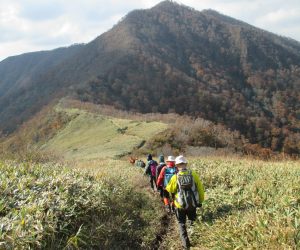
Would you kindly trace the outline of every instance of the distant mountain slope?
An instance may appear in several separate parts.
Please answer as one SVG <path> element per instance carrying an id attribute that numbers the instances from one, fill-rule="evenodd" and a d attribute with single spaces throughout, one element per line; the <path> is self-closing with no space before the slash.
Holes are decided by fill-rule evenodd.
<path id="1" fill-rule="evenodd" d="M 83 45 L 74 45 L 67 48 L 60 48 L 55 50 L 30 53 L 25 54 L 8 58 L 0 62 L 0 132 L 2 128 L 6 131 L 12 131 L 25 120 L 29 118 L 33 114 L 40 110 L 41 106 L 50 102 L 60 90 L 56 81 L 56 83 L 52 81 L 46 84 L 45 78 L 52 79 L 52 76 L 57 68 L 61 67 L 61 63 L 70 58 L 77 53 L 83 48 Z"/>
<path id="2" fill-rule="evenodd" d="M 57 65 L 67 58 L 78 52 L 84 45 L 76 45 L 66 48 L 61 48 L 50 51 L 44 51 L 40 52 L 28 53 L 18 56 L 10 57 L 2 61 L 0 71 L 1 79 L 0 92 L 0 96 L 6 95 L 12 92 L 15 87 L 19 88 L 24 87 L 25 88 L 33 82 L 35 78 L 47 72 L 48 70 Z"/>
<path id="3" fill-rule="evenodd" d="M 0 128 L 6 131 L 12 131 L 18 123 L 25 119 L 56 96 L 75 95 L 81 100 L 107 104 L 124 109 L 136 110 L 142 112 L 164 112 L 174 111 L 180 114 L 185 113 L 225 124 L 229 127 L 241 131 L 253 143 L 257 143 L 275 150 L 284 150 L 291 153 L 300 153 L 298 144 L 300 125 L 300 42 L 275 35 L 242 22 L 220 14 L 212 10 L 198 11 L 167 0 L 148 10 L 137 10 L 130 13 L 109 31 L 103 34 L 87 45 L 74 48 L 73 53 L 58 61 L 50 66 L 47 70 L 32 74 L 27 88 L 21 88 L 21 81 L 12 77 L 11 71 L 18 59 L 8 68 L 4 69 L 4 61 L 0 63 L 0 73 L 1 77 L 0 88 L 5 94 L 0 95 Z M 23 80 L 27 74 L 23 74 L 24 69 L 21 67 L 16 74 Z M 7 91 L 7 82 L 14 88 L 14 92 Z M 32 64 L 26 72 L 31 72 L 37 65 Z"/>

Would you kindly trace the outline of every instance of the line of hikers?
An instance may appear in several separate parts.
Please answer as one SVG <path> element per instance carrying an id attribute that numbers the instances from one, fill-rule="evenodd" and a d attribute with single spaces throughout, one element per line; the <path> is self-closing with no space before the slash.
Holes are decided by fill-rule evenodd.
<path id="1" fill-rule="evenodd" d="M 179 226 L 180 237 L 184 248 L 189 250 L 190 244 L 186 227 L 186 218 L 188 218 L 191 226 L 196 219 L 196 208 L 201 207 L 204 199 L 204 187 L 198 175 L 193 171 L 188 168 L 188 163 L 184 156 L 181 155 L 175 158 L 174 156 L 168 156 L 166 163 L 163 155 L 159 156 L 159 164 L 153 159 L 150 153 L 147 158 L 147 163 L 145 167 L 145 174 L 149 176 L 150 184 L 153 191 L 158 191 L 164 203 L 166 211 L 170 214 L 174 212 L 176 216 Z"/>

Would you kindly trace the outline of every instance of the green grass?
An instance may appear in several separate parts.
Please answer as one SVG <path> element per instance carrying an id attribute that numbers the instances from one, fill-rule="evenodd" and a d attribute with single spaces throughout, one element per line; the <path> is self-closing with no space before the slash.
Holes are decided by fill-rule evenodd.
<path id="1" fill-rule="evenodd" d="M 168 125 L 157 122 L 146 122 L 134 121 L 126 119 L 121 119 L 99 115 L 74 109 L 66 110 L 70 114 L 77 112 L 78 116 L 71 121 L 66 127 L 61 130 L 41 148 L 45 151 L 50 151 L 57 154 L 62 155 L 67 159 L 78 160 L 85 160 L 101 158 L 112 158 L 125 155 L 131 152 L 135 148 L 142 144 L 142 142 L 148 139 L 154 135 L 166 129 Z"/>
<path id="2" fill-rule="evenodd" d="M 194 229 L 194 233 L 192 237 L 194 244 L 210 249 L 300 249 L 300 166 L 299 162 L 267 162 L 251 160 L 202 160 L 198 159 L 191 162 L 193 167 L 199 174 L 206 188 L 206 200 L 204 204 L 202 212 L 199 212 L 199 220 Z"/>
<path id="3" fill-rule="evenodd" d="M 0 249 L 147 249 L 155 237 L 156 229 L 159 225 L 160 214 L 155 207 L 157 201 L 146 192 L 141 185 L 139 189 L 126 178 L 126 173 L 134 172 L 135 168 L 116 161 L 111 160 L 105 162 L 106 169 L 102 166 L 103 162 L 93 162 L 88 165 L 94 174 L 89 174 L 87 170 L 80 169 L 80 172 L 59 165 L 6 162 L 0 162 Z M 141 176 L 134 181 L 141 183 L 145 182 Z"/>
<path id="4" fill-rule="evenodd" d="M 142 176 L 142 170 L 122 161 L 110 159 L 77 162 L 73 169 L 51 164 L 18 164 L 14 162 L 0 162 L 0 249 L 63 249 L 87 249 L 91 248 L 118 249 L 122 248 L 149 249 L 161 227 L 160 222 L 162 214 L 160 200 L 148 191 L 148 179 Z M 198 218 L 193 228 L 193 233 L 189 231 L 194 249 L 300 249 L 300 163 L 295 161 L 274 162 L 240 159 L 190 159 L 189 166 L 198 172 L 206 189 L 206 195 L 202 210 L 198 210 Z M 180 242 L 175 223 L 171 223 L 170 229 L 162 246 L 165 249 L 179 249 Z"/>

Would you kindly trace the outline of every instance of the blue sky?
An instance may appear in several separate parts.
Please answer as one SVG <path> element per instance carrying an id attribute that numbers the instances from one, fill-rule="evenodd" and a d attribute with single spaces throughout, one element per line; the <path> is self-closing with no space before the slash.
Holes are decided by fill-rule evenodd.
<path id="1" fill-rule="evenodd" d="M 21 54 L 27 52 L 52 49 L 63 46 L 67 46 L 76 43 L 86 43 L 92 40 L 96 37 L 109 29 L 131 10 L 149 8 L 161 2 L 158 0 L 88 0 L 0 0 L 0 61 L 9 56 Z M 190 6 L 200 11 L 204 9 L 214 9 L 224 14 L 246 22 L 260 28 L 300 41 L 300 0 L 185 0 L 181 0 L 176 2 Z"/>

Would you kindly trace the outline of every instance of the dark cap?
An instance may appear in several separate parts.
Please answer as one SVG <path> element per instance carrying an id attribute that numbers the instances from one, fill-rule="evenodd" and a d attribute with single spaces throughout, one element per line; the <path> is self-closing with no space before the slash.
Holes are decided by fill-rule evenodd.
<path id="1" fill-rule="evenodd" d="M 160 163 L 164 162 L 164 156 L 162 155 L 159 156 L 159 161 Z"/>

